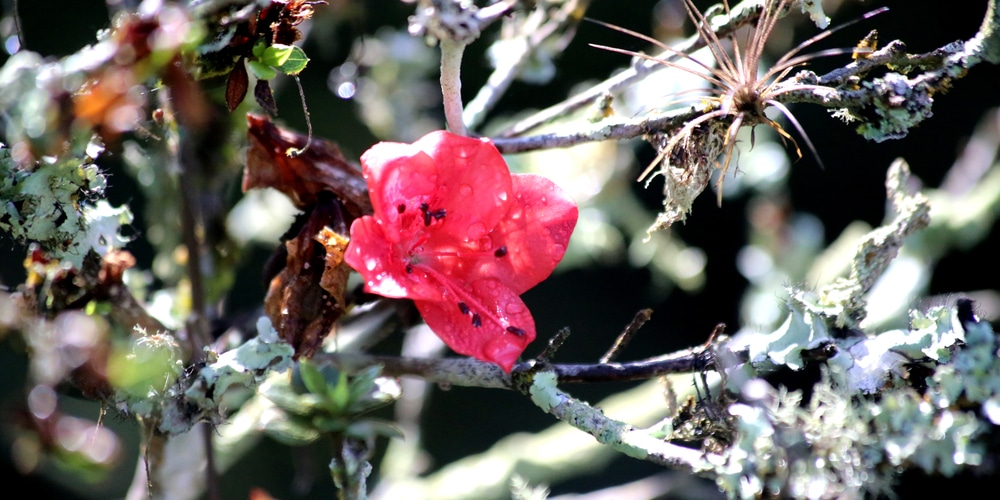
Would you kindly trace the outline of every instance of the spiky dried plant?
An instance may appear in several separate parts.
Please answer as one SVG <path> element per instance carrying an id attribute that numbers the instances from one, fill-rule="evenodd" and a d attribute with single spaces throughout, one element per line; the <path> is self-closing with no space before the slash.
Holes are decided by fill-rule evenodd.
<path id="1" fill-rule="evenodd" d="M 776 99 L 782 94 L 816 87 L 815 85 L 787 83 L 787 78 L 792 70 L 815 58 L 853 52 L 856 48 L 838 48 L 800 55 L 803 50 L 838 30 L 888 9 L 877 9 L 855 20 L 824 31 L 806 40 L 784 54 L 771 67 L 761 70 L 765 47 L 779 19 L 797 0 L 763 0 L 756 23 L 741 42 L 735 34 L 728 35 L 729 49 L 716 33 L 707 17 L 695 7 L 692 0 L 683 0 L 688 15 L 695 25 L 697 33 L 716 61 L 714 68 L 653 38 L 633 31 L 599 22 L 600 24 L 652 43 L 667 53 L 694 63 L 696 67 L 619 48 L 592 44 L 594 47 L 649 60 L 699 76 L 710 84 L 710 88 L 685 91 L 671 103 L 696 101 L 704 104 L 704 113 L 689 121 L 658 144 L 659 154 L 638 179 L 643 181 L 660 164 L 662 172 L 672 165 L 682 170 L 682 185 L 668 186 L 668 190 L 685 189 L 692 199 L 706 187 L 713 166 L 719 168 L 718 201 L 721 206 L 723 179 L 733 158 L 737 134 L 742 127 L 751 126 L 751 148 L 754 141 L 753 128 L 762 123 L 775 130 L 784 140 L 793 143 L 799 158 L 803 155 L 797 142 L 783 127 L 764 113 L 767 108 L 775 108 L 786 117 L 799 134 L 807 147 L 818 160 L 816 150 L 801 126 L 786 106 Z M 690 204 L 671 215 L 662 213 L 655 229 L 684 218 Z M 728 0 L 723 0 L 723 12 L 731 16 Z M 706 124 L 714 125 L 704 130 Z M 665 214 L 669 220 L 661 220 Z"/>

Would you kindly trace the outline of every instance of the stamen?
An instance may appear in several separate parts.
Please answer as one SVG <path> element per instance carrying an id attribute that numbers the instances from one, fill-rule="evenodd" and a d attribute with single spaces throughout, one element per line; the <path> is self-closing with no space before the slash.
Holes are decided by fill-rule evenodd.
<path id="1" fill-rule="evenodd" d="M 397 207 L 397 212 L 400 214 L 404 213 L 406 209 L 406 205 L 404 204 L 399 204 Z"/>
<path id="2" fill-rule="evenodd" d="M 413 272 L 413 268 L 411 264 L 409 263 L 407 263 L 405 267 L 405 269 L 408 274 L 412 274 Z"/>
<path id="3" fill-rule="evenodd" d="M 505 245 L 500 247 L 494 252 L 495 257 L 503 257 L 508 253 L 507 248 Z"/>
<path id="4" fill-rule="evenodd" d="M 424 202 L 420 204 L 420 209 L 423 213 L 423 218 L 425 226 L 430 226 L 432 214 L 429 211 L 428 203 Z"/>
<path id="5" fill-rule="evenodd" d="M 433 217 L 436 220 L 440 220 L 446 217 L 446 209 L 439 209 L 434 211 L 429 212 L 429 215 Z"/>
<path id="6" fill-rule="evenodd" d="M 508 326 L 506 329 L 507 332 L 515 335 L 519 337 L 522 337 L 526 335 L 526 331 L 520 328 L 513 326 Z"/>
<path id="7" fill-rule="evenodd" d="M 468 305 L 466 303 L 462 302 L 458 302 L 458 307 L 460 311 L 463 315 L 467 315 L 470 313 L 470 309 Z"/>
<path id="8" fill-rule="evenodd" d="M 482 326 L 481 316 L 477 313 L 473 313 L 471 322 L 474 327 L 478 328 Z"/>

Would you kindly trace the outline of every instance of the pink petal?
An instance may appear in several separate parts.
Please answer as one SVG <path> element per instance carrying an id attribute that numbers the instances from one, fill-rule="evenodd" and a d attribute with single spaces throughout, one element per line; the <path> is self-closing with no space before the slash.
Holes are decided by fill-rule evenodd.
<path id="1" fill-rule="evenodd" d="M 568 242 L 578 219 L 578 208 L 568 194 L 547 178 L 532 174 L 516 174 L 512 177 L 515 197 L 505 218 L 498 224 L 493 236 L 498 246 L 503 245 L 506 250 L 505 255 L 498 257 L 494 254 L 484 261 L 477 272 L 500 279 L 516 293 L 523 293 L 548 277 L 564 256 Z"/>
<path id="2" fill-rule="evenodd" d="M 374 217 L 367 216 L 354 220 L 350 229 L 351 239 L 344 256 L 345 262 L 364 277 L 366 291 L 387 297 L 419 299 L 439 300 L 445 291 L 436 281 L 430 281 L 421 273 L 407 272 L 405 256 L 399 255 L 400 249 L 398 245 L 389 242 L 386 233 L 386 225 L 377 221 Z"/>
<path id="3" fill-rule="evenodd" d="M 397 231 L 386 231 L 385 235 L 391 242 L 400 241 L 404 224 L 398 207 L 402 205 L 412 212 L 435 191 L 438 168 L 434 160 L 419 148 L 410 144 L 382 142 L 373 146 L 362 155 L 363 174 L 367 183 L 375 218 L 396 227 Z"/>
<path id="4" fill-rule="evenodd" d="M 526 347 L 536 336 L 534 321 L 529 311 L 519 296 L 496 279 L 481 279 L 461 289 L 452 289 L 443 300 L 436 301 L 418 300 L 414 302 L 429 327 L 455 352 L 481 360 L 495 363 L 508 372 Z M 464 304 L 466 308 L 460 307 L 459 302 Z"/>
<path id="5" fill-rule="evenodd" d="M 500 220 L 506 212 L 512 196 L 512 182 L 509 170 L 503 157 L 490 141 L 461 136 L 442 131 L 429 133 L 414 144 L 433 158 L 437 166 L 436 186 L 432 198 L 428 200 L 430 209 L 446 209 L 446 216 L 441 220 L 442 224 L 433 228 L 427 245 L 458 245 L 477 249 L 480 241 Z"/>

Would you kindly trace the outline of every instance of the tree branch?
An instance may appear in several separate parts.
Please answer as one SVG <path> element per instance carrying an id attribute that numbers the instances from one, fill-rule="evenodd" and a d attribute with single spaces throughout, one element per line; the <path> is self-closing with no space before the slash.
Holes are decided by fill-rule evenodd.
<path id="1" fill-rule="evenodd" d="M 519 374 L 537 369 L 536 362 L 532 361 L 517 363 L 509 376 L 494 364 L 467 358 L 429 359 L 371 355 L 355 353 L 317 353 L 312 360 L 318 364 L 332 364 L 345 371 L 355 371 L 381 363 L 384 375 L 400 377 L 418 377 L 437 384 L 472 387 L 508 389 L 514 389 L 512 378 Z M 693 348 L 633 362 L 585 364 L 552 364 L 551 368 L 561 383 L 589 383 L 645 380 L 668 374 L 692 372 L 714 368 L 714 358 L 708 346 L 698 346 Z M 747 359 L 747 350 L 734 353 L 737 359 L 744 363 Z"/>
<path id="2" fill-rule="evenodd" d="M 924 54 L 912 55 L 905 53 L 905 44 L 896 40 L 866 57 L 818 77 L 813 72 L 803 71 L 792 78 L 778 83 L 771 92 L 779 103 L 810 103 L 843 110 L 840 115 L 848 121 L 862 120 L 862 116 L 875 116 L 877 121 L 861 123 L 860 134 L 871 140 L 880 141 L 904 137 L 908 130 L 930 116 L 933 96 L 967 74 L 968 70 L 980 62 L 1000 60 L 1000 17 L 996 13 L 996 0 L 991 0 L 981 30 L 967 42 L 954 42 Z M 583 122 L 575 128 L 568 124 L 558 132 L 525 137 L 514 137 L 551 119 L 577 109 L 593 101 L 602 92 L 617 92 L 655 70 L 667 66 L 644 58 L 631 68 L 564 102 L 517 124 L 493 139 L 498 149 L 505 154 L 571 146 L 588 142 L 642 137 L 654 132 L 670 133 L 690 121 L 718 109 L 719 103 L 702 104 L 651 116 L 623 120 L 612 118 L 596 123 Z M 860 81 L 872 69 L 883 67 L 897 71 L 920 70 L 924 72 L 911 77 L 893 72 L 870 81 Z M 695 41 L 689 40 L 673 49 L 679 52 L 689 53 L 700 46 Z M 721 26 L 717 31 L 720 37 L 725 34 Z M 738 17 L 734 8 L 733 23 Z M 656 57 L 671 60 L 662 54 Z"/>

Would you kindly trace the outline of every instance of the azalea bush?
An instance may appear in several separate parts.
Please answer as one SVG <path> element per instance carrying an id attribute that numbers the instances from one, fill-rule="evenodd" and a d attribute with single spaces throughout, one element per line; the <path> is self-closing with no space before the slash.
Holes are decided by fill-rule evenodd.
<path id="1" fill-rule="evenodd" d="M 210 0 L 70 3 L 61 18 L 16 1 L 0 23 L 5 53 L 0 73 L 0 285 L 0 337 L 4 361 L 3 440 L 7 467 L 38 494 L 90 498 L 556 498 L 589 493 L 594 498 L 855 498 L 927 493 L 926 484 L 988 483 L 997 471 L 1000 416 L 1000 343 L 990 324 L 1000 313 L 995 266 L 1000 179 L 996 81 L 1000 81 L 1000 13 L 994 0 L 963 8 L 794 0 L 605 2 L 425 0 L 403 1 Z"/>

